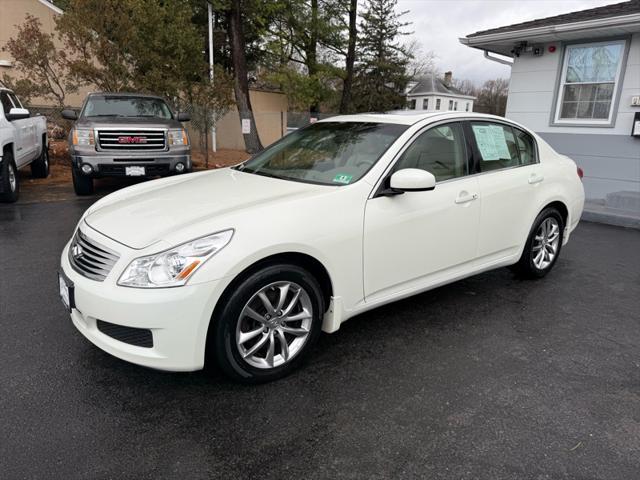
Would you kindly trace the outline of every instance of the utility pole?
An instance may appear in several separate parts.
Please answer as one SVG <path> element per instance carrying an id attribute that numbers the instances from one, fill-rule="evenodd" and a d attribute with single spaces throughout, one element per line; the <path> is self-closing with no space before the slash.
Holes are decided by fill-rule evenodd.
<path id="1" fill-rule="evenodd" d="M 209 52 L 209 70 L 210 80 L 213 86 L 214 82 L 214 64 L 213 41 L 213 13 L 212 4 L 207 0 L 208 12 L 208 30 Z M 217 141 L 216 134 L 215 117 L 214 112 L 212 112 L 211 119 L 211 127 L 212 149 L 213 153 L 217 152 Z"/>

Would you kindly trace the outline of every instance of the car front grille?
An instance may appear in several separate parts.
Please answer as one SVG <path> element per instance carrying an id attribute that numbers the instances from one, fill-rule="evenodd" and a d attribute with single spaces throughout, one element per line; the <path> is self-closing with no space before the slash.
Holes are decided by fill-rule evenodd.
<path id="1" fill-rule="evenodd" d="M 108 150 L 121 151 L 125 150 L 146 151 L 161 151 L 166 149 L 166 131 L 158 129 L 134 129 L 130 130 L 120 129 L 116 130 L 102 129 L 98 129 L 97 134 L 99 147 L 103 150 Z"/>
<path id="2" fill-rule="evenodd" d="M 149 348 L 153 348 L 153 338 L 151 330 L 124 326 L 115 324 L 101 320 L 97 320 L 97 327 L 99 331 L 110 337 L 122 342 L 139 347 Z"/>
<path id="3" fill-rule="evenodd" d="M 99 164 L 97 170 L 99 175 L 110 176 L 126 176 L 126 166 L 141 166 L 145 168 L 145 176 L 161 176 L 169 174 L 171 170 L 169 164 L 132 164 L 128 165 L 118 164 Z"/>
<path id="4" fill-rule="evenodd" d="M 119 255 L 115 252 L 90 239 L 78 229 L 71 243 L 69 250 L 69 260 L 73 269 L 80 274 L 90 279 L 102 282 L 109 273 L 119 258 Z"/>

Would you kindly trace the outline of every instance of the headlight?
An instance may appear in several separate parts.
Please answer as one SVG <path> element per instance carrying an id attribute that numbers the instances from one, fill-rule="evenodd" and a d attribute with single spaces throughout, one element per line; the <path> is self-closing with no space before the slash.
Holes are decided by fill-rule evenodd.
<path id="1" fill-rule="evenodd" d="M 185 146 L 189 144 L 189 140 L 185 129 L 174 129 L 168 131 L 169 139 L 169 144 L 175 146 Z"/>
<path id="2" fill-rule="evenodd" d="M 138 258 L 132 261 L 123 273 L 118 281 L 118 285 L 130 287 L 147 288 L 183 286 L 194 272 L 205 262 L 228 244 L 235 230 L 231 229 L 193 240 L 157 254 Z"/>
<path id="3" fill-rule="evenodd" d="M 94 138 L 94 134 L 92 129 L 88 129 L 74 128 L 72 136 L 73 145 L 94 145 L 95 143 Z"/>

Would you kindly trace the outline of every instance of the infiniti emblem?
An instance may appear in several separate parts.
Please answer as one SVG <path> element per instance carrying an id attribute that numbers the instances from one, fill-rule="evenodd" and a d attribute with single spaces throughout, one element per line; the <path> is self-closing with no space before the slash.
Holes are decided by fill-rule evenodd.
<path id="1" fill-rule="evenodd" d="M 76 243 L 72 247 L 72 254 L 74 258 L 78 258 L 83 252 L 82 246 Z"/>

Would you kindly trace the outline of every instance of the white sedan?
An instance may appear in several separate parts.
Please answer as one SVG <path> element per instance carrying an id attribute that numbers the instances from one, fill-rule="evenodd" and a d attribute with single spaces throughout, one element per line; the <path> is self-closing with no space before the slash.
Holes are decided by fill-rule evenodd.
<path id="1" fill-rule="evenodd" d="M 520 125 L 496 116 L 449 112 L 426 114 L 406 113 L 348 115 L 327 119 L 290 134 L 239 166 L 158 180 L 130 187 L 101 199 L 86 211 L 61 256 L 60 293 L 76 328 L 98 347 L 126 361 L 163 370 L 188 371 L 202 369 L 207 361 L 215 360 L 226 374 L 243 382 L 263 382 L 286 375 L 303 361 L 322 330 L 335 333 L 343 322 L 364 311 L 491 269 L 510 265 L 523 276 L 539 278 L 549 273 L 580 218 L 584 200 L 581 171 L 571 159 L 555 152 L 544 140 Z"/>

